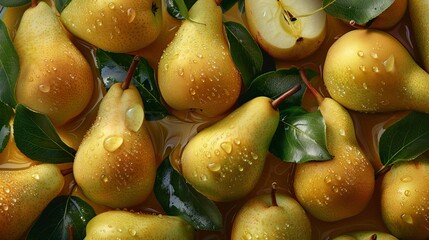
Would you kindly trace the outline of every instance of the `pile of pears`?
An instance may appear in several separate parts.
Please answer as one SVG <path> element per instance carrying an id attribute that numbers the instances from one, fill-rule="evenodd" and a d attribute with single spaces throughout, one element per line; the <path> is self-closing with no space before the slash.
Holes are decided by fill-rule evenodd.
<path id="1" fill-rule="evenodd" d="M 0 169 L 0 238 L 25 239 L 28 231 L 50 202 L 59 195 L 65 195 L 71 185 L 78 189 L 72 194 L 78 194 L 99 211 L 86 225 L 86 239 L 195 239 L 205 235 L 181 217 L 168 215 L 162 210 L 149 212 L 141 209 L 159 208 L 152 197 L 158 167 L 165 154 L 156 143 L 157 129 L 146 120 L 144 100 L 131 78 L 141 57 L 136 54 L 151 55 L 151 49 L 163 49 L 155 66 L 157 85 L 163 102 L 173 118 L 192 125 L 204 122 L 198 130 L 189 135 L 181 148 L 177 170 L 191 187 L 220 206 L 233 206 L 232 216 L 225 216 L 223 236 L 230 239 L 318 239 L 321 226 L 341 226 L 368 213 L 376 204 L 382 228 L 348 226 L 329 234 L 329 239 L 429 239 L 429 187 L 425 183 L 429 178 L 429 159 L 423 155 L 411 161 L 396 164 L 380 177 L 376 176 L 380 166 L 363 144 L 354 115 L 415 111 L 429 113 L 429 19 L 422 9 L 429 10 L 429 4 L 419 0 L 396 0 L 388 12 L 400 11 L 393 20 L 380 17 L 369 29 L 354 29 L 350 27 L 328 47 L 321 70 L 323 88 L 318 89 L 309 82 L 304 70 L 298 71 L 310 97 L 318 103 L 312 107 L 320 112 L 326 127 L 326 148 L 332 158 L 325 161 L 311 161 L 304 163 L 280 163 L 293 170 L 278 183 L 273 181 L 273 157 L 269 149 L 281 121 L 279 107 L 282 102 L 302 88 L 300 83 L 274 99 L 264 96 L 258 96 L 240 105 L 240 99 L 245 89 L 240 71 L 234 62 L 223 24 L 225 14 L 215 0 L 197 0 L 189 10 L 187 18 L 181 21 L 168 19 L 164 0 L 71 0 L 59 14 L 47 1 L 34 0 L 25 9 L 13 39 L 20 65 L 15 94 L 17 102 L 47 116 L 59 133 L 84 121 L 90 124 L 81 126 L 85 133 L 78 137 L 74 161 L 71 167 L 36 162 L 24 156 L 31 166 L 21 169 Z M 102 87 L 91 53 L 99 48 L 108 52 L 135 55 L 127 77 L 107 88 Z M 420 53 L 422 64 L 394 37 L 387 32 L 404 16 L 407 8 L 415 33 L 415 41 Z M 6 149 L 0 153 L 0 163 L 18 151 L 12 136 Z M 277 59 L 278 66 L 292 64 Z M 72 180 L 64 175 L 72 171 Z M 177 28 L 170 30 L 173 21 Z M 336 20 L 346 28 L 344 21 Z"/>

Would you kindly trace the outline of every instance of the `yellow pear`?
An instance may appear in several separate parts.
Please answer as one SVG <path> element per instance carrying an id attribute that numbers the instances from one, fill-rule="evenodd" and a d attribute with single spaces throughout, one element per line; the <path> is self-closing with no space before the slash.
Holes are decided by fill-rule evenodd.
<path id="1" fill-rule="evenodd" d="M 60 22 L 51 8 L 44 2 L 40 2 L 37 6 L 31 7 L 25 11 L 15 37 L 14 44 L 19 58 L 20 66 L 20 70 L 16 86 L 16 95 L 17 101 L 37 111 L 47 115 L 55 125 L 62 125 L 78 115 L 83 111 L 88 104 L 92 96 L 94 85 L 93 75 L 89 64 L 83 56 L 70 40 L 62 27 Z"/>
<path id="2" fill-rule="evenodd" d="M 411 161 L 394 164 L 392 168 L 386 173 L 382 181 L 381 194 L 381 211 L 384 222 L 392 234 L 401 239 L 420 240 L 429 239 L 429 203 L 428 199 L 429 195 L 429 186 L 427 183 L 429 179 L 429 159 L 423 156 Z"/>
<path id="3" fill-rule="evenodd" d="M 166 103 L 173 109 L 186 111 L 191 110 L 200 113 L 205 116 L 212 117 L 220 115 L 224 113 L 234 105 L 240 93 L 242 81 L 239 73 L 229 53 L 229 46 L 224 35 L 221 7 L 217 6 L 214 0 L 198 0 L 192 7 L 189 12 L 189 19 L 183 21 L 172 42 L 170 43 L 161 57 L 158 68 L 158 82 L 161 94 Z"/>
<path id="4" fill-rule="evenodd" d="M 297 199 L 304 208 L 308 212 L 318 219 L 329 222 L 341 220 L 358 214 L 364 209 L 372 197 L 375 179 L 374 170 L 369 159 L 365 155 L 356 138 L 353 121 L 348 112 L 338 103 L 330 98 L 323 98 L 308 82 L 303 72 L 302 79 L 306 82 L 313 94 L 317 96 L 319 103 L 319 109 L 323 117 L 326 124 L 326 138 L 327 150 L 334 157 L 330 160 L 322 161 L 312 161 L 296 165 L 294 180 L 294 189 Z"/>
<path id="5" fill-rule="evenodd" d="M 77 151 L 73 167 L 74 176 L 77 183 L 81 188 L 85 196 L 93 202 L 103 205 L 116 208 L 133 206 L 144 201 L 152 191 L 156 172 L 156 159 L 151 139 L 144 123 L 144 110 L 141 97 L 135 86 L 131 85 L 125 91 L 119 83 L 115 83 L 107 92 L 100 104 L 96 120 L 86 134 Z"/>
<path id="6" fill-rule="evenodd" d="M 55 198 L 62 190 L 64 183 L 64 179 L 59 169 L 54 164 L 41 164 L 21 170 L 0 170 L 0 237 L 8 239 L 21 239 L 26 232 L 42 212 L 51 200 Z"/>
<path id="7" fill-rule="evenodd" d="M 339 236 L 332 238 L 332 240 L 398 240 L 397 238 L 392 235 L 388 233 L 376 231 L 354 231 L 356 232 L 345 233 Z"/>
<path id="8" fill-rule="evenodd" d="M 324 82 L 331 97 L 347 108 L 358 111 L 367 112 L 382 112 L 404 110 L 414 110 L 424 112 L 429 112 L 429 75 L 418 65 L 400 42 L 386 32 L 375 30 L 357 29 L 346 33 L 333 43 L 327 54 L 323 70 Z"/>
<path id="9" fill-rule="evenodd" d="M 86 240 L 111 239 L 136 239 L 155 240 L 159 239 L 178 240 L 194 240 L 194 230 L 192 226 L 179 217 L 174 216 L 133 213 L 125 211 L 116 210 L 102 213 L 96 216 L 88 222 L 86 229 Z"/>
<path id="10" fill-rule="evenodd" d="M 408 0 L 408 9 L 410 18 L 415 40 L 415 46 L 419 51 L 419 55 L 422 61 L 423 67 L 426 71 L 429 71 L 429 32 L 428 34 L 429 18 L 427 12 L 429 8 L 429 1 L 413 0 Z"/>
<path id="11" fill-rule="evenodd" d="M 147 46 L 155 40 L 161 32 L 162 26 L 162 21 L 161 0 L 100 0 L 96 1 L 80 0 L 72 0 L 61 13 L 61 20 L 69 31 L 76 36 L 97 47 L 112 52 L 130 52 L 138 50 Z"/>

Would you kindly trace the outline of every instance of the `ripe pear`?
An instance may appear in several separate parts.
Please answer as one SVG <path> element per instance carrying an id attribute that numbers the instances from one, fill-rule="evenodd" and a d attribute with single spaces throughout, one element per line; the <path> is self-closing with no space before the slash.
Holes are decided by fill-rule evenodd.
<path id="1" fill-rule="evenodd" d="M 141 239 L 154 240 L 158 239 L 181 240 L 190 240 L 194 239 L 194 228 L 185 221 L 179 217 L 162 215 L 157 215 L 138 213 L 132 213 L 124 211 L 116 210 L 102 213 L 96 216 L 88 222 L 86 229 L 86 240 L 111 239 Z"/>
<path id="2" fill-rule="evenodd" d="M 264 167 L 266 157 L 271 140 L 277 128 L 279 121 L 279 113 L 277 109 L 273 107 L 271 98 L 265 97 L 257 97 L 244 104 L 221 120 L 197 133 L 188 143 L 185 147 L 181 157 L 182 173 L 186 180 L 198 191 L 210 199 L 223 202 L 230 201 L 243 197 L 253 189 L 260 177 Z"/>
<path id="3" fill-rule="evenodd" d="M 308 82 L 302 70 L 302 77 L 319 102 L 319 109 L 322 115 L 326 125 L 326 143 L 328 152 L 334 157 L 330 160 L 322 161 L 313 161 L 300 164 L 297 164 L 294 177 L 294 190 L 298 201 L 304 208 L 308 212 L 318 219 L 329 222 L 337 221 L 343 219 L 356 215 L 364 209 L 372 197 L 375 179 L 374 170 L 369 159 L 365 155 L 356 138 L 353 121 L 346 109 L 331 98 L 323 98 Z"/>
<path id="4" fill-rule="evenodd" d="M 100 0 L 96 1 L 80 0 L 72 0 L 61 13 L 61 19 L 65 26 L 72 34 L 97 47 L 112 52 L 120 52 L 122 53 L 136 51 L 145 47 L 156 40 L 162 29 L 162 21 L 161 0 Z"/>
<path id="5" fill-rule="evenodd" d="M 415 240 L 424 239 L 429 239 L 429 185 L 427 184 L 429 180 L 429 159 L 423 156 L 411 161 L 394 164 L 390 170 L 385 175 L 382 181 L 381 192 L 381 211 L 384 222 L 391 233 L 400 239 L 411 239 Z"/>
<path id="6" fill-rule="evenodd" d="M 115 208 L 128 207 L 133 206 L 144 201 L 152 191 L 156 172 L 156 162 L 154 150 L 150 136 L 144 124 L 144 112 L 143 103 L 139 93 L 135 86 L 130 85 L 128 89 L 122 89 L 121 84 L 116 82 L 108 91 L 101 101 L 96 120 L 86 134 L 77 151 L 73 167 L 74 176 L 77 183 L 82 189 L 85 196 L 92 201 L 99 204 Z"/>
<path id="7" fill-rule="evenodd" d="M 390 29 L 392 28 L 399 23 L 407 11 L 407 8 L 408 0 L 394 0 L 394 1 L 391 6 L 384 11 L 378 16 L 374 19 L 370 25 L 370 28 L 381 29 Z"/>
<path id="8" fill-rule="evenodd" d="M 429 18 L 427 14 L 429 7 L 429 1 L 412 0 L 408 0 L 408 8 L 411 24 L 413 31 L 413 35 L 415 39 L 415 44 L 418 50 L 422 63 L 423 68 L 427 71 L 429 71 L 429 34 L 427 30 L 429 26 Z"/>
<path id="9" fill-rule="evenodd" d="M 0 170 L 0 236 L 10 239 L 20 239 L 42 212 L 51 200 L 55 198 L 62 190 L 64 183 L 64 179 L 59 169 L 54 164 L 40 164 L 21 170 Z"/>
<path id="10" fill-rule="evenodd" d="M 400 42 L 386 32 L 375 30 L 357 29 L 346 33 L 333 43 L 327 54 L 323 70 L 324 82 L 331 97 L 347 108 L 358 111 L 367 112 L 381 112 L 405 110 L 412 110 L 424 112 L 429 112 L 429 75 L 418 65 Z"/>
<path id="11" fill-rule="evenodd" d="M 73 44 L 68 37 L 60 22 L 51 8 L 44 2 L 40 2 L 37 6 L 28 8 L 24 14 L 14 40 L 14 45 L 19 56 L 20 70 L 16 86 L 16 95 L 17 101 L 37 111 L 47 115 L 53 123 L 58 126 L 64 124 L 81 113 L 88 104 L 92 96 L 94 85 L 94 80 L 90 65 L 78 49 Z"/>
<path id="12" fill-rule="evenodd" d="M 295 199 L 290 196 L 278 193 L 274 193 L 257 196 L 246 202 L 241 208 L 235 217 L 232 228 L 231 240 L 252 239 L 299 239 L 303 240 L 307 239 L 311 239 L 312 230 L 310 221 L 305 211 L 299 203 Z"/>
<path id="13" fill-rule="evenodd" d="M 356 231 L 354 232 L 346 233 L 336 237 L 332 238 L 332 240 L 398 240 L 397 238 L 392 235 L 388 233 L 376 231 Z"/>
<path id="14" fill-rule="evenodd" d="M 234 105 L 240 93 L 242 82 L 240 74 L 235 65 L 229 53 L 229 46 L 224 35 L 224 31 L 222 19 L 222 11 L 220 7 L 216 5 L 215 0 L 198 0 L 189 11 L 189 20 L 184 20 L 171 43 L 168 45 L 160 59 L 158 69 L 158 82 L 161 94 L 166 103 L 175 110 L 186 111 L 192 110 L 197 112 L 204 116 L 211 117 L 218 116 L 224 113 Z"/>

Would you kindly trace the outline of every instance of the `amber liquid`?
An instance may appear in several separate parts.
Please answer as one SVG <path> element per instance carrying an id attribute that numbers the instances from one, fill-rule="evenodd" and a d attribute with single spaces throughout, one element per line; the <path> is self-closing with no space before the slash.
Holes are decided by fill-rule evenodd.
<path id="1" fill-rule="evenodd" d="M 226 203 L 216 203 L 223 215 L 225 229 L 214 232 L 197 231 L 197 239 L 229 239 L 233 220 L 236 213 L 247 200 L 254 196 L 269 193 L 273 182 L 277 182 L 277 190 L 293 196 L 293 178 L 294 164 L 283 162 L 270 154 L 267 157 L 263 174 L 257 185 L 251 193 L 243 199 Z M 177 145 L 184 146 L 187 142 L 198 130 L 207 125 L 208 120 L 200 119 L 196 122 L 189 122 L 188 119 L 197 119 L 184 113 L 176 113 L 176 117 L 172 115 L 158 121 L 146 122 L 155 146 L 159 163 L 168 156 Z M 328 239 L 348 231 L 359 230 L 370 230 L 387 231 L 380 216 L 380 178 L 377 179 L 373 197 L 365 210 L 356 216 L 340 221 L 329 223 L 318 220 L 310 216 L 312 225 L 313 239 Z M 349 111 L 355 123 L 356 135 L 366 155 L 370 158 L 376 171 L 382 167 L 378 154 L 378 139 L 388 124 L 402 117 L 404 113 L 366 114 Z M 80 117 L 58 130 L 62 138 L 71 146 L 77 149 L 82 138 L 94 119 L 98 104 L 104 93 L 101 80 L 95 73 L 97 83 L 91 103 Z M 285 62 L 277 61 L 277 68 L 302 67 L 310 68 L 322 72 L 326 52 L 334 41 L 343 34 L 354 28 L 339 20 L 328 16 L 328 30 L 326 38 L 320 49 L 312 55 L 303 60 L 295 62 Z M 154 44 L 136 53 L 146 58 L 156 71 L 158 62 L 163 50 L 172 39 L 176 30 L 180 25 L 180 21 L 174 19 L 168 15 L 164 9 L 164 29 L 159 38 Z M 12 138 L 7 148 L 0 156 L 0 169 L 24 168 L 36 163 L 27 159 L 15 146 Z M 413 39 L 409 19 L 407 14 L 398 25 L 387 31 L 398 39 L 410 52 L 419 63 L 417 51 L 412 47 Z M 71 192 L 89 202 L 98 213 L 109 210 L 107 207 L 97 205 L 86 199 L 74 183 L 72 173 L 66 176 L 66 184 L 62 194 L 67 194 Z M 7 9 L 3 18 L 9 28 L 12 38 L 18 25 L 23 8 Z M 147 200 L 134 209 L 147 212 L 164 213 L 153 193 Z M 98 72 L 95 67 L 94 49 L 78 40 L 74 39 L 75 43 L 85 55 L 94 68 L 94 73 Z M 240 13 L 236 5 L 225 14 L 225 20 L 239 22 L 245 25 L 245 16 Z M 302 105 L 309 110 L 317 109 L 317 103 L 311 94 L 306 94 Z M 321 75 L 312 82 L 324 96 L 328 96 Z M 60 165 L 63 170 L 71 169 L 72 163 Z"/>

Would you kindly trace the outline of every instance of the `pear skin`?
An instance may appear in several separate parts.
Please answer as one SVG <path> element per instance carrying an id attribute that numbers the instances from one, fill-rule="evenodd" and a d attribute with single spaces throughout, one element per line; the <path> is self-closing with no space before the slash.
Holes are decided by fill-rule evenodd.
<path id="1" fill-rule="evenodd" d="M 24 104 L 32 109 L 47 115 L 54 124 L 59 126 L 64 124 L 80 114 L 87 106 L 93 94 L 94 82 L 93 76 L 90 65 L 84 57 L 69 39 L 60 22 L 51 8 L 44 2 L 40 2 L 36 7 L 32 7 L 25 11 L 13 42 L 19 57 L 20 70 L 16 86 L 16 94 L 17 102 Z"/>
<path id="2" fill-rule="evenodd" d="M 21 170 L 0 170 L 0 236 L 10 239 L 20 239 L 26 232 L 42 212 L 51 200 L 55 198 L 62 190 L 64 183 L 64 179 L 59 169 L 54 164 L 40 164 Z"/>
<path id="3" fill-rule="evenodd" d="M 429 18 L 427 13 L 429 9 L 429 1 L 413 0 L 408 0 L 408 9 L 412 27 L 413 31 L 413 35 L 415 39 L 415 44 L 418 50 L 422 63 L 423 68 L 427 71 L 429 71 L 429 35 L 428 31 L 429 25 Z"/>
<path id="4" fill-rule="evenodd" d="M 152 141 L 144 123 L 144 112 L 143 103 L 139 93 L 135 86 L 131 85 L 128 89 L 123 90 L 120 83 L 115 83 L 107 92 L 100 104 L 96 120 L 86 134 L 77 151 L 73 167 L 75 179 L 87 198 L 96 203 L 114 208 L 129 207 L 143 202 L 152 191 L 156 172 L 156 161 Z"/>
<path id="5" fill-rule="evenodd" d="M 297 199 L 304 208 L 308 212 L 318 219 L 329 222 L 341 220 L 358 214 L 366 207 L 373 194 L 375 181 L 374 170 L 369 160 L 364 154 L 356 139 L 353 121 L 346 109 L 330 98 L 324 98 L 319 107 L 326 124 L 326 137 L 327 149 L 334 159 L 318 162 L 315 161 L 297 164 L 295 171 L 294 182 L 294 189 Z"/>
<path id="6" fill-rule="evenodd" d="M 167 105 L 176 110 L 187 111 L 194 111 L 206 117 L 213 117 L 221 115 L 231 108 L 235 103 L 240 93 L 242 82 L 240 74 L 235 65 L 229 53 L 229 45 L 225 38 L 222 17 L 222 9 L 212 0 L 198 0 L 189 11 L 189 20 L 184 20 L 172 42 L 168 46 L 161 57 L 158 67 L 158 82 L 161 94 Z"/>
<path id="7" fill-rule="evenodd" d="M 72 34 L 97 47 L 110 52 L 118 52 L 122 53 L 136 51 L 145 47 L 156 40 L 162 29 L 162 21 L 161 0 L 100 0 L 96 1 L 80 0 L 72 0 L 61 13 L 61 20 L 65 26 Z"/>
<path id="8" fill-rule="evenodd" d="M 375 20 L 371 23 L 370 28 L 380 29 L 385 30 L 390 29 L 397 25 L 401 20 L 404 16 L 407 11 L 408 0 L 394 0 L 394 1 L 391 6 L 374 19 Z"/>
<path id="9" fill-rule="evenodd" d="M 325 61 L 323 72 L 324 82 L 331 97 L 345 107 L 352 110 L 364 112 L 383 112 L 405 110 L 412 110 L 424 112 L 429 112 L 429 75 L 418 65 L 400 42 L 386 32 L 375 30 L 356 29 L 343 35 L 329 48 Z"/>
<path id="10" fill-rule="evenodd" d="M 270 143 L 279 122 L 279 112 L 273 108 L 271 99 L 266 97 L 257 97 L 244 104 L 221 120 L 197 133 L 188 143 L 185 147 L 181 156 L 182 174 L 195 189 L 210 199 L 223 202 L 230 201 L 243 197 L 253 189 L 260 177 L 264 167 L 266 157 Z"/>
<path id="11" fill-rule="evenodd" d="M 376 231 L 356 231 L 354 232 L 346 233 L 336 237 L 332 238 L 332 240 L 398 240 L 398 238 L 397 238 L 392 235 L 388 233 Z"/>
<path id="12" fill-rule="evenodd" d="M 124 211 L 116 210 L 102 213 L 96 216 L 88 222 L 86 229 L 86 240 L 111 239 L 138 239 L 155 240 L 159 239 L 180 240 L 194 240 L 194 228 L 185 221 L 179 217 L 162 215 L 157 215 L 138 213 L 132 213 Z"/>

